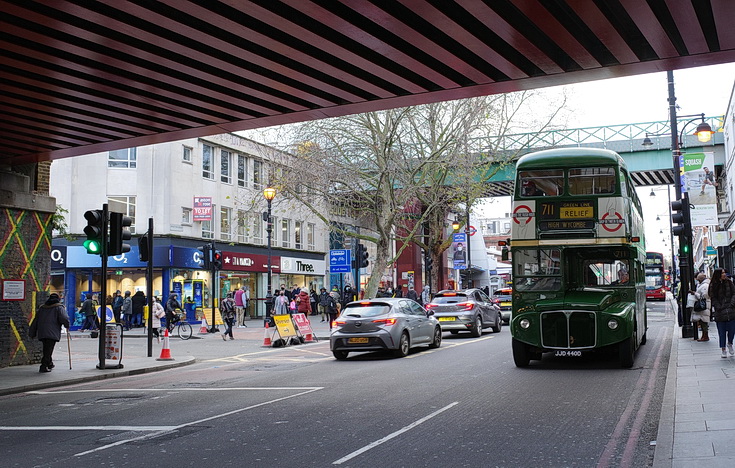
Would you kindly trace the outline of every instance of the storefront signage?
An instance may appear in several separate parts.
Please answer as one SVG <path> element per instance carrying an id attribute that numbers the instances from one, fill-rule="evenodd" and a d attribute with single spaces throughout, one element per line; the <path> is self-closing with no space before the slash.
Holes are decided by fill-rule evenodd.
<path id="1" fill-rule="evenodd" d="M 326 262 L 323 260 L 318 260 L 288 257 L 280 257 L 281 273 L 288 274 L 304 274 L 323 275 L 326 269 Z"/>
<path id="2" fill-rule="evenodd" d="M 212 197 L 194 197 L 193 202 L 193 222 L 212 221 Z"/>
<path id="3" fill-rule="evenodd" d="M 60 268 L 101 268 L 101 257 L 88 254 L 83 246 L 67 246 L 66 250 L 65 265 Z M 108 269 L 136 268 L 145 268 L 148 262 L 140 262 L 138 254 L 138 249 L 137 245 L 131 245 L 131 251 L 118 255 L 108 257 Z M 153 259 L 155 267 L 169 266 L 170 264 L 168 247 L 155 247 Z"/>
<path id="4" fill-rule="evenodd" d="M 51 251 L 51 270 L 61 270 L 66 268 L 66 257 L 67 253 L 66 246 L 54 246 Z"/>
<path id="5" fill-rule="evenodd" d="M 238 252 L 223 251 L 223 271 L 230 271 L 268 272 L 268 259 L 267 255 L 253 254 Z M 280 271 L 280 265 L 282 257 L 273 255 L 271 258 L 272 271 L 276 272 Z"/>

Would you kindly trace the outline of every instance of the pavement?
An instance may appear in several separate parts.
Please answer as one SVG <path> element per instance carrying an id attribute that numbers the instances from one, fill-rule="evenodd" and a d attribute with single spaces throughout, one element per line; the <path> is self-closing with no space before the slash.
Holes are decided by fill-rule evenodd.
<path id="1" fill-rule="evenodd" d="M 653 464 L 653 468 L 689 468 L 698 464 L 710 468 L 732 468 L 735 464 L 735 357 L 721 358 L 715 324 L 711 324 L 710 342 L 697 342 L 690 338 L 681 338 L 681 328 L 672 325 L 673 339 Z M 192 340 L 205 340 L 213 347 L 222 340 L 219 334 L 202 334 L 195 328 L 193 338 L 187 342 L 172 337 L 170 346 L 174 360 L 157 360 L 161 356 L 162 344 L 153 342 L 154 357 L 141 357 L 148 346 L 141 328 L 126 333 L 123 342 L 123 369 L 98 369 L 98 340 L 89 338 L 89 333 L 72 332 L 69 345 L 72 349 L 72 369 L 70 369 L 65 335 L 57 345 L 54 354 L 55 367 L 51 373 L 38 373 L 38 364 L 0 368 L 0 396 L 115 377 L 147 373 L 195 363 L 195 356 L 179 356 L 175 350 L 197 344 Z M 248 321 L 248 328 L 234 328 L 234 343 L 242 349 L 263 350 L 264 330 L 262 320 Z M 329 332 L 328 323 L 311 316 L 311 325 L 317 339 L 327 340 Z M 126 346 L 135 352 L 125 352 Z"/>

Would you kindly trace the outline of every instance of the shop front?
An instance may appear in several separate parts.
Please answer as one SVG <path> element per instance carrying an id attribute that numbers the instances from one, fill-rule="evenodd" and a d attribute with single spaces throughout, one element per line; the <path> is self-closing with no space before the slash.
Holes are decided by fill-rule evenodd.
<path id="1" fill-rule="evenodd" d="M 288 257 L 282 256 L 280 260 L 281 271 L 279 284 L 285 284 L 289 289 L 296 285 L 302 289 L 307 289 L 309 292 L 314 291 L 318 294 L 320 289 L 325 286 L 325 276 L 327 273 L 326 261 L 323 259 L 312 259 L 296 257 Z"/>
<path id="2" fill-rule="evenodd" d="M 265 317 L 265 302 L 267 285 L 268 265 L 268 255 L 243 252 L 223 251 L 223 268 L 219 273 L 219 297 L 225 297 L 227 293 L 232 292 L 244 287 L 250 299 L 247 306 L 247 316 L 251 318 Z M 280 256 L 271 255 L 272 274 L 273 288 L 277 283 L 281 258 Z"/>

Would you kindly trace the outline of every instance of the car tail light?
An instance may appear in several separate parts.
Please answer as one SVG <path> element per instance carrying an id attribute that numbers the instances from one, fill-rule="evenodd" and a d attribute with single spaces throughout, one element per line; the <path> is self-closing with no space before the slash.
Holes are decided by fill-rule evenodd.
<path id="1" fill-rule="evenodd" d="M 390 325 L 394 325 L 396 322 L 396 318 L 388 318 L 384 319 L 379 319 L 373 320 L 373 323 L 385 325 L 390 326 Z"/>
<path id="2" fill-rule="evenodd" d="M 346 321 L 342 320 L 334 320 L 332 323 L 332 328 L 337 328 L 335 327 L 341 326 L 346 324 Z"/>
<path id="3" fill-rule="evenodd" d="M 435 308 L 438 307 L 437 304 L 429 303 L 430 304 L 426 304 L 425 307 L 427 309 Z"/>
<path id="4" fill-rule="evenodd" d="M 473 309 L 474 305 L 474 303 L 470 302 L 463 302 L 465 303 L 460 303 L 456 304 L 457 306 L 458 307 L 463 308 L 464 311 L 469 311 Z"/>
<path id="5" fill-rule="evenodd" d="M 499 298 L 494 298 L 493 301 L 495 304 L 499 304 L 501 302 Z"/>

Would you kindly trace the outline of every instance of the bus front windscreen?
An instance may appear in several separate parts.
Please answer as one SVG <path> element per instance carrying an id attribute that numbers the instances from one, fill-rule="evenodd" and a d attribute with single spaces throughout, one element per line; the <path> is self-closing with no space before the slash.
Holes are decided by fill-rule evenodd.
<path id="1" fill-rule="evenodd" d="M 515 288 L 519 291 L 540 291 L 544 290 L 549 291 L 559 290 L 561 286 L 561 253 L 559 249 L 523 249 L 515 252 L 513 257 L 514 271 L 514 282 Z"/>

